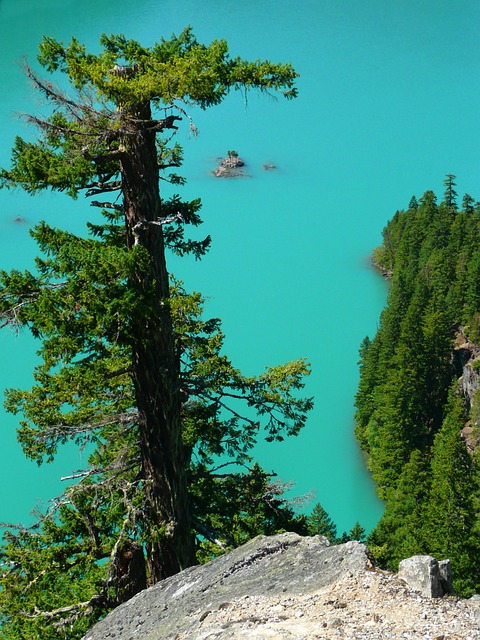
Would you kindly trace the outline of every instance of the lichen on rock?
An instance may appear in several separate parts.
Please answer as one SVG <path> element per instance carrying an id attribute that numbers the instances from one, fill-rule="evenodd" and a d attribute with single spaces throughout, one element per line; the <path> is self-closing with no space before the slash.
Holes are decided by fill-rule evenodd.
<path id="1" fill-rule="evenodd" d="M 90 630 L 83 640 L 129 640 L 133 638 L 141 640 L 260 640 L 280 637 L 285 640 L 336 639 L 340 637 L 362 638 L 366 640 L 404 640 L 408 638 L 429 639 L 439 637 L 479 639 L 480 601 L 460 599 L 449 595 L 446 599 L 425 597 L 395 574 L 377 569 L 372 565 L 367 547 L 356 541 L 331 546 L 327 539 L 319 536 L 302 537 L 292 532 L 269 537 L 260 536 L 204 565 L 192 567 L 142 592 L 114 611 Z M 448 567 L 438 564 L 440 579 L 451 580 Z"/>

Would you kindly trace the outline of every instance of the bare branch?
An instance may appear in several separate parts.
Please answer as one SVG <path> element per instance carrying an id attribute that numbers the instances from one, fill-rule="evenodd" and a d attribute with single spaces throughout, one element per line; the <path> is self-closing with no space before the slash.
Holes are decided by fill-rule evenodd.
<path id="1" fill-rule="evenodd" d="M 177 221 L 183 222 L 183 218 L 182 213 L 178 212 L 173 216 L 165 218 L 160 218 L 156 220 L 149 221 L 147 220 L 143 220 L 139 222 L 134 226 L 132 230 L 135 237 L 135 244 L 139 244 L 141 232 L 145 230 L 148 226 L 162 226 Z"/>
<path id="2" fill-rule="evenodd" d="M 121 205 L 120 205 L 106 201 L 105 202 L 95 201 L 91 201 L 89 205 L 105 209 L 111 209 L 116 211 L 123 212 L 125 208 Z"/>
<path id="3" fill-rule="evenodd" d="M 44 131 L 46 131 L 63 135 L 74 135 L 83 138 L 87 137 L 98 138 L 98 134 L 93 132 L 85 131 L 77 131 L 74 129 L 55 124 L 49 121 L 30 114 L 21 114 L 21 117 L 25 118 L 29 124 L 34 124 Z"/>
<path id="4" fill-rule="evenodd" d="M 31 619 L 35 619 L 42 618 L 50 620 L 60 617 L 68 613 L 74 613 L 76 614 L 73 619 L 71 618 L 54 623 L 54 626 L 61 626 L 65 624 L 68 624 L 76 618 L 90 613 L 94 605 L 96 605 L 103 601 L 104 597 L 100 594 L 96 594 L 89 600 L 84 602 L 80 602 L 73 605 L 63 607 L 50 611 L 42 611 L 35 607 L 33 614 L 25 611 L 20 612 L 21 616 Z"/>
<path id="5" fill-rule="evenodd" d="M 98 181 L 79 187 L 81 189 L 88 189 L 85 196 L 90 197 L 95 195 L 99 195 L 103 193 L 115 191 L 120 190 L 122 186 L 122 181 L 104 182 Z"/>
<path id="6" fill-rule="evenodd" d="M 16 304 L 12 308 L 7 311 L 0 314 L 0 317 L 2 320 L 0 324 L 0 329 L 8 325 L 13 325 L 17 327 L 22 324 L 18 319 L 21 309 L 26 306 L 32 302 L 33 296 L 31 296 L 32 299 L 28 300 L 24 300 Z"/>
<path id="7" fill-rule="evenodd" d="M 60 89 L 49 82 L 42 79 L 34 73 L 30 66 L 25 62 L 24 66 L 27 77 L 33 82 L 35 88 L 45 95 L 47 99 L 64 108 L 69 111 L 74 118 L 79 121 L 83 120 L 86 114 L 95 119 L 98 115 L 98 111 L 86 101 L 77 102 L 72 99 L 67 97 Z"/>
<path id="8" fill-rule="evenodd" d="M 17 320 L 22 308 L 36 301 L 42 289 L 54 290 L 63 287 L 68 283 L 64 282 L 60 282 L 58 283 L 49 283 L 43 284 L 39 290 L 33 293 L 24 295 L 23 297 L 17 296 L 17 303 L 15 304 L 9 309 L 0 313 L 0 329 L 10 324 L 17 327 L 22 325 L 22 321 Z M 0 299 L 8 299 L 8 295 L 0 295 Z"/>
<path id="9" fill-rule="evenodd" d="M 125 413 L 113 414 L 106 419 L 100 420 L 97 422 L 87 422 L 76 425 L 61 424 L 50 425 L 44 428 L 44 431 L 38 435 L 39 440 L 44 442 L 61 436 L 63 437 L 67 432 L 71 437 L 86 433 L 91 432 L 113 424 L 118 424 L 123 425 L 135 423 L 138 419 L 138 412 L 133 411 Z"/>
<path id="10" fill-rule="evenodd" d="M 169 224 L 178 220 L 183 223 L 183 218 L 181 213 L 177 212 L 176 214 L 170 217 L 160 218 L 156 220 L 152 221 L 149 221 L 148 224 L 162 226 L 168 224 Z"/>
<path id="11" fill-rule="evenodd" d="M 166 129 L 173 129 L 178 130 L 178 127 L 174 125 L 174 121 L 179 121 L 183 119 L 181 116 L 170 115 L 163 119 L 157 120 L 145 121 L 144 127 L 148 130 L 158 132 L 162 131 Z"/>
<path id="12" fill-rule="evenodd" d="M 207 526 L 200 522 L 197 518 L 193 518 L 193 523 L 195 528 L 201 536 L 205 538 L 211 542 L 219 546 L 221 549 L 226 550 L 228 544 L 216 536 L 220 535 L 217 532 L 210 530 Z"/>
<path id="13" fill-rule="evenodd" d="M 100 163 L 121 158 L 125 155 L 123 150 L 116 149 L 107 153 L 99 154 L 91 154 L 86 146 L 82 150 L 82 155 L 86 158 L 84 159 L 90 160 L 96 163 Z"/>
<path id="14" fill-rule="evenodd" d="M 95 475 L 102 474 L 114 468 L 112 467 L 95 467 L 91 469 L 79 470 L 67 476 L 62 476 L 59 480 L 64 481 L 74 480 L 80 478 L 85 479 Z M 123 469 L 127 470 L 127 466 Z"/>
<path id="15" fill-rule="evenodd" d="M 198 137 L 199 131 L 194 122 L 192 118 L 185 109 L 179 106 L 177 103 L 178 99 L 186 104 L 189 104 L 186 99 L 179 98 L 176 98 L 171 107 L 176 109 L 186 117 L 190 122 L 190 131 L 194 137 Z"/>

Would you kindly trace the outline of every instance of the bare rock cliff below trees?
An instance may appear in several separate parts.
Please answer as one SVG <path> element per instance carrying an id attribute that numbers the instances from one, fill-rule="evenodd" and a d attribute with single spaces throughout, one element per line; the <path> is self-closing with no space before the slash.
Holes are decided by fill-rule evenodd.
<path id="1" fill-rule="evenodd" d="M 459 376 L 458 383 L 459 391 L 465 399 L 467 409 L 470 411 L 470 421 L 462 430 L 462 436 L 464 440 L 468 451 L 473 454 L 480 444 L 480 417 L 478 409 L 472 411 L 474 404 L 475 398 L 480 389 L 480 347 L 479 345 L 469 341 L 464 331 L 464 327 L 459 327 L 456 334 L 452 362 Z"/>
<path id="2" fill-rule="evenodd" d="M 366 546 L 356 541 L 332 547 L 324 537 L 302 537 L 290 532 L 270 537 L 261 536 L 205 565 L 190 568 L 142 592 L 114 611 L 90 630 L 83 640 L 221 640 L 234 639 L 255 640 L 266 639 L 289 640 L 344 638 L 382 639 L 411 638 L 459 638 L 480 640 L 480 602 L 452 597 L 434 599 L 423 596 L 394 574 L 373 568 Z"/>

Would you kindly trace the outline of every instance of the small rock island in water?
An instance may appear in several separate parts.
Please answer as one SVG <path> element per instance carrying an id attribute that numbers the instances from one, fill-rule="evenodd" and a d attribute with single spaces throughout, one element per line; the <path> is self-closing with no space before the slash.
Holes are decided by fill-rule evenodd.
<path id="1" fill-rule="evenodd" d="M 247 173 L 244 171 L 245 163 L 243 159 L 239 155 L 237 151 L 229 150 L 225 158 L 219 157 L 220 161 L 218 167 L 212 172 L 215 177 L 225 178 L 242 177 L 249 177 Z M 275 164 L 271 162 L 267 162 L 262 165 L 262 169 L 265 171 L 271 171 L 277 168 Z"/>
<path id="2" fill-rule="evenodd" d="M 247 177 L 243 169 L 245 165 L 244 161 L 238 155 L 237 151 L 229 150 L 226 157 L 222 158 L 217 168 L 212 172 L 215 177 L 231 178 L 234 177 Z"/>

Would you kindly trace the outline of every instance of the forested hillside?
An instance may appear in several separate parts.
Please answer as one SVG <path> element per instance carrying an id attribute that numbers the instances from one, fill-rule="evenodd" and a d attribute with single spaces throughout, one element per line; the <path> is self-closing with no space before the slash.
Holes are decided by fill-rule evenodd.
<path id="1" fill-rule="evenodd" d="M 479 454 L 476 447 L 476 433 L 479 423 L 480 350 L 477 346 L 480 341 L 480 204 L 467 194 L 458 207 L 454 175 L 445 178 L 445 193 L 440 204 L 432 191 L 428 191 L 418 200 L 412 196 L 408 210 L 397 212 L 383 231 L 383 243 L 374 253 L 375 262 L 391 280 L 388 302 L 382 314 L 377 334 L 373 340 L 366 338 L 361 345 L 361 376 L 356 402 L 356 435 L 366 453 L 379 495 L 387 503 L 384 516 L 368 540 L 372 550 L 382 565 L 395 569 L 400 559 L 419 553 L 451 558 L 457 590 L 465 595 L 480 590 Z"/>

